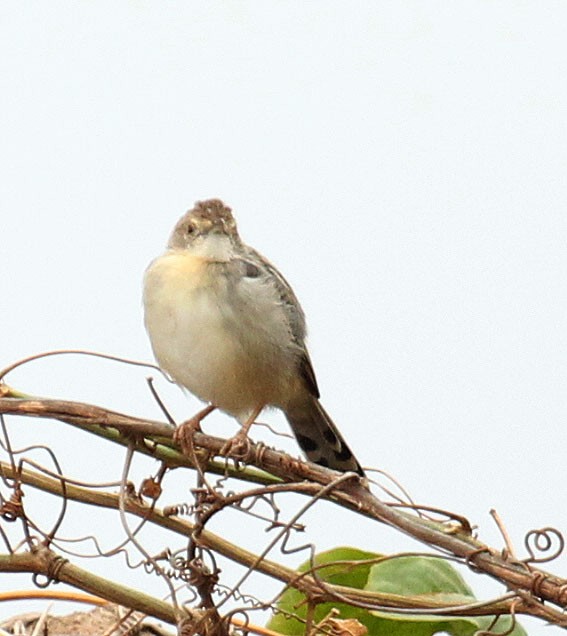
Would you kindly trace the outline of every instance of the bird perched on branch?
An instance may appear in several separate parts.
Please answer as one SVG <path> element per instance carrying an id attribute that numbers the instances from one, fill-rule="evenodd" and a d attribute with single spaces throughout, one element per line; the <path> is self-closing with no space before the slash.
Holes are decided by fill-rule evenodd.
<path id="1" fill-rule="evenodd" d="M 241 430 L 232 441 L 246 442 L 249 428 L 263 409 L 270 405 L 283 411 L 302 450 L 310 461 L 340 471 L 352 471 L 364 475 L 361 467 L 333 422 L 320 403 L 317 382 L 305 343 L 306 331 L 304 313 L 291 287 L 275 267 L 256 251 L 241 241 L 231 209 L 217 199 L 199 202 L 178 221 L 170 237 L 166 251 L 149 265 L 144 278 L 145 323 L 158 364 L 178 383 L 209 405 L 189 422 L 198 427 L 200 420 L 215 408 L 233 415 L 241 423 Z"/>

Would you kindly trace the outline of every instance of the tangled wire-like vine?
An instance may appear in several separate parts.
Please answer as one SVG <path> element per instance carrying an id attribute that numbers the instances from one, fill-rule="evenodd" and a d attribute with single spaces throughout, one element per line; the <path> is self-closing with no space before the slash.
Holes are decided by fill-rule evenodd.
<path id="1" fill-rule="evenodd" d="M 506 633 L 514 627 L 518 613 L 530 614 L 564 627 L 567 623 L 563 611 L 567 605 L 567 581 L 538 568 L 541 564 L 555 561 L 566 545 L 561 531 L 549 527 L 527 531 L 524 542 L 527 557 L 516 557 L 503 523 L 497 519 L 506 549 L 499 550 L 479 542 L 467 517 L 415 502 L 396 481 L 386 476 L 388 485 L 373 484 L 378 497 L 352 473 L 338 474 L 298 460 L 264 445 L 251 443 L 244 456 L 216 461 L 226 442 L 195 430 L 188 455 L 183 455 L 172 440 L 171 416 L 167 424 L 131 417 L 86 404 L 31 398 L 0 384 L 1 447 L 6 460 L 0 463 L 0 535 L 6 554 L 0 557 L 0 571 L 30 571 L 38 588 L 60 580 L 138 611 L 178 625 L 179 633 L 227 634 L 230 620 L 249 630 L 253 613 L 265 611 L 290 616 L 314 629 L 313 615 L 290 612 L 277 603 L 287 588 L 299 591 L 310 609 L 320 603 L 338 603 L 385 613 L 454 616 L 494 615 L 494 621 L 482 634 Z M 501 581 L 507 590 L 499 598 L 457 605 L 435 604 L 423 599 L 399 597 L 335 585 L 325 577 L 325 566 L 317 563 L 317 541 L 298 541 L 308 528 L 307 513 L 323 499 L 410 535 L 435 551 L 421 556 L 447 559 Z M 29 416 L 57 419 L 123 446 L 127 450 L 122 466 L 104 467 L 99 481 L 85 481 L 66 474 L 48 443 L 16 449 L 5 417 Z M 101 576 L 94 582 L 73 562 L 84 559 L 120 559 L 127 569 L 164 582 L 164 588 L 154 596 L 129 594 L 125 582 L 115 583 Z M 79 506 L 97 506 L 115 511 L 123 531 L 106 547 L 92 529 L 67 538 L 60 529 L 77 526 L 70 523 L 75 510 Z M 217 520 L 226 517 L 244 519 L 248 534 L 271 532 L 252 552 L 211 531 Z M 167 483 L 168 474 L 181 467 L 190 468 L 195 481 L 188 500 L 177 503 Z M 250 579 L 261 575 L 280 582 L 284 588 L 261 599 L 246 588 Z M 142 454 L 160 462 L 158 470 L 135 483 L 131 476 L 133 459 Z M 50 525 L 36 494 L 59 498 L 59 511 Z M 404 553 L 367 561 L 340 562 L 346 570 L 410 556 Z M 282 564 L 289 555 L 298 556 L 308 565 L 299 573 Z M 239 565 L 238 575 L 226 576 L 228 562 Z M 498 616 L 511 617 L 504 631 L 498 629 Z M 289 501 L 302 502 L 290 510 Z M 170 500 L 160 510 L 159 501 Z"/>

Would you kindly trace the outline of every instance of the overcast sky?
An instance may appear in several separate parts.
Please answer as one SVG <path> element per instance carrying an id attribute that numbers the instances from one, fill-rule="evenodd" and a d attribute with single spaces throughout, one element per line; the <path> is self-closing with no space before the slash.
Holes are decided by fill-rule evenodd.
<path id="1" fill-rule="evenodd" d="M 141 279 L 147 263 L 161 252 L 175 220 L 198 199 L 218 196 L 234 209 L 243 238 L 276 264 L 295 288 L 308 317 L 310 348 L 324 403 L 363 465 L 388 470 L 420 501 L 466 515 L 490 545 L 503 546 L 488 510 L 497 509 L 522 557 L 524 533 L 549 524 L 566 531 L 564 460 L 567 437 L 566 245 L 567 89 L 566 3 L 533 1 L 379 2 L 88 2 L 4 2 L 0 6 L 0 173 L 2 302 L 0 364 L 53 348 L 84 348 L 150 361 L 151 353 L 141 317 Z M 67 357 L 32 364 L 8 378 L 22 392 L 92 402 L 129 413 L 159 417 L 144 382 L 146 372 L 85 358 Z M 68 474 L 100 480 L 120 478 L 124 453 L 61 425 L 11 419 L 10 429 L 16 443 L 51 443 Z M 353 528 L 351 515 L 337 520 L 333 530 L 315 509 L 307 519 L 309 538 L 322 549 L 345 543 L 380 552 L 415 549 L 416 544 L 372 524 Z M 198 402 L 158 382 L 179 420 L 196 412 Z M 206 429 L 224 436 L 236 430 L 228 417 L 217 416 Z M 497 588 L 472 575 L 466 578 L 481 597 L 493 594 Z M 523 620 L 531 634 L 556 634 L 560 630 Z M 548 565 L 548 569 L 567 576 L 567 558 Z M 262 417 L 286 431 L 284 418 L 270 413 Z M 178 501 L 187 496 L 179 479 Z"/>

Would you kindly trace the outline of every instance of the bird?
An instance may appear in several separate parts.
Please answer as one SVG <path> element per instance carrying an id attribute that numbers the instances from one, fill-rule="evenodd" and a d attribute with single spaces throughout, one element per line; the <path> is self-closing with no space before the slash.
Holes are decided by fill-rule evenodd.
<path id="1" fill-rule="evenodd" d="M 208 405 L 188 422 L 198 429 L 202 419 L 216 408 L 236 418 L 242 427 L 232 440 L 238 443 L 248 440 L 248 430 L 265 407 L 275 407 L 283 412 L 300 447 L 309 461 L 342 472 L 352 471 L 364 478 L 365 473 L 336 426 L 319 401 L 320 394 L 315 374 L 306 345 L 306 324 L 304 312 L 292 288 L 279 271 L 261 254 L 241 240 L 232 210 L 219 199 L 208 199 L 196 203 L 175 225 L 164 253 L 151 262 L 144 275 L 143 291 L 144 321 L 154 355 L 161 369 L 178 384 Z"/>

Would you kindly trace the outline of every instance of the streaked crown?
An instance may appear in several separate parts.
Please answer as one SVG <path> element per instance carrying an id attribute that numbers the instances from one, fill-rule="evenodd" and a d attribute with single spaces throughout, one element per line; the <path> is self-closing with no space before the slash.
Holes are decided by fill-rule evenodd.
<path id="1" fill-rule="evenodd" d="M 235 242 L 239 242 L 237 227 L 231 208 L 227 206 L 219 199 L 210 199 L 204 201 L 200 201 L 179 220 L 174 229 L 169 241 L 169 248 L 178 248 L 187 246 L 198 238 L 211 234 L 225 234 Z"/>
<path id="2" fill-rule="evenodd" d="M 190 213 L 195 220 L 203 229 L 216 227 L 229 234 L 235 234 L 237 231 L 236 223 L 230 207 L 226 206 L 220 199 L 211 199 L 197 202 Z"/>

